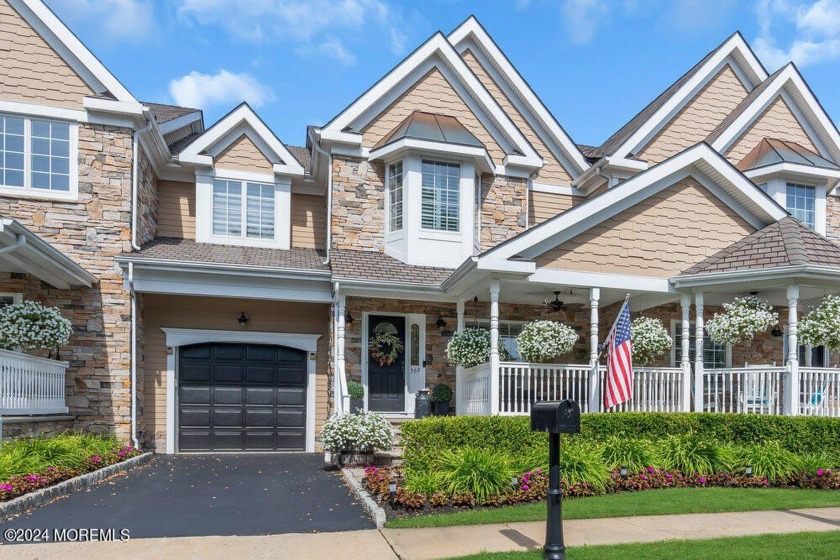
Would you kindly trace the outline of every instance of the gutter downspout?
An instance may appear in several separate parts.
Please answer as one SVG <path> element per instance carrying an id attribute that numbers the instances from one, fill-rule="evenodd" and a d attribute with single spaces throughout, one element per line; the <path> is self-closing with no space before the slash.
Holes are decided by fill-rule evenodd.
<path id="1" fill-rule="evenodd" d="M 596 169 L 596 174 L 601 177 L 607 180 L 607 190 L 608 190 L 613 187 L 612 182 L 612 178 L 609 176 L 605 175 L 602 173 L 603 165 L 599 165 Z"/>
<path id="2" fill-rule="evenodd" d="M 332 167 L 333 159 L 331 154 L 326 152 L 314 138 L 311 134 L 310 137 L 316 150 L 317 150 L 327 157 L 328 165 L 327 188 L 327 204 L 326 229 L 326 237 L 325 241 L 326 247 L 326 258 L 323 264 L 327 266 L 330 262 L 331 232 L 332 200 Z"/>

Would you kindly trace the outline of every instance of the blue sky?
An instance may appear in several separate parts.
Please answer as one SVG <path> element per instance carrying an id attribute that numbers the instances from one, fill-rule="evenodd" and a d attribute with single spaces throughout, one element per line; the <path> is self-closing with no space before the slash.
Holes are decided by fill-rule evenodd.
<path id="1" fill-rule="evenodd" d="M 438 29 L 447 34 L 469 15 L 474 13 L 576 142 L 598 145 L 683 73 L 737 29 L 743 33 L 770 72 L 793 58 L 833 119 L 840 122 L 840 0 L 758 0 L 560 0 L 478 1 L 430 0 L 415 2 L 380 0 L 47 0 L 48 4 L 139 99 L 202 107 L 208 126 L 242 100 L 248 100 L 285 143 L 303 144 L 306 124 L 323 125 Z"/>

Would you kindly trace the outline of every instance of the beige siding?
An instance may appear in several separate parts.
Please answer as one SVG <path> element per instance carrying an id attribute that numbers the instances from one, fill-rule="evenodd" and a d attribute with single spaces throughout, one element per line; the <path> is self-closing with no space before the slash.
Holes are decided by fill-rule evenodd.
<path id="1" fill-rule="evenodd" d="M 215 158 L 215 167 L 222 169 L 230 169 L 246 171 L 269 173 L 273 173 L 273 168 L 272 164 L 247 135 L 243 134 Z"/>
<path id="2" fill-rule="evenodd" d="M 536 264 L 540 267 L 661 277 L 671 277 L 749 234 L 755 230 L 747 222 L 693 179 L 689 178 L 672 186 L 607 220 L 538 257 Z"/>
<path id="3" fill-rule="evenodd" d="M 322 196 L 293 193 L 291 199 L 291 247 L 324 249 L 325 245 L 326 229 L 326 199 Z"/>
<path id="4" fill-rule="evenodd" d="M 545 161 L 544 165 L 540 171 L 536 181 L 547 184 L 556 185 L 570 185 L 571 177 L 569 173 L 560 163 L 519 111 L 515 107 L 508 97 L 504 94 L 498 85 L 488 74 L 470 50 L 465 50 L 462 56 L 467 64 L 520 131 Z"/>
<path id="5" fill-rule="evenodd" d="M 168 181 L 161 181 L 158 192 L 159 204 L 158 235 L 162 237 L 169 237 L 191 239 L 195 239 L 196 202 L 195 197 L 195 183 Z"/>
<path id="6" fill-rule="evenodd" d="M 531 191 L 529 194 L 529 224 L 532 226 L 543 222 L 567 210 L 576 204 L 586 199 L 582 198 L 576 198 L 569 195 Z"/>
<path id="7" fill-rule="evenodd" d="M 83 96 L 96 94 L 79 76 L 17 12 L 4 0 L 0 0 L 0 99 L 19 101 L 78 109 L 83 108 Z"/>
<path id="8" fill-rule="evenodd" d="M 725 155 L 734 164 L 739 162 L 765 138 L 772 138 L 795 142 L 815 152 L 819 153 L 785 101 L 780 96 L 771 104 L 759 118 L 754 121 L 739 139 L 735 141 Z"/>
<path id="9" fill-rule="evenodd" d="M 192 297 L 146 294 L 145 299 L 145 341 L 143 350 L 145 357 L 145 400 L 146 440 L 160 450 L 165 448 L 166 416 L 166 352 L 165 335 L 161 329 L 166 327 L 199 329 L 228 330 L 240 328 L 234 319 L 244 310 L 250 318 L 246 331 L 320 334 L 316 359 L 316 436 L 328 414 L 328 388 L 327 383 L 329 306 L 322 304 L 315 304 L 202 297 Z"/>
<path id="10" fill-rule="evenodd" d="M 652 164 L 658 163 L 704 140 L 746 96 L 748 92 L 731 67 L 727 65 L 639 152 L 638 156 Z"/>
<path id="11" fill-rule="evenodd" d="M 363 131 L 363 146 L 371 147 L 395 128 L 412 112 L 418 110 L 455 117 L 484 144 L 495 163 L 500 164 L 504 158 L 505 154 L 487 130 L 469 108 L 438 69 L 431 70 L 414 84 L 369 124 Z"/>

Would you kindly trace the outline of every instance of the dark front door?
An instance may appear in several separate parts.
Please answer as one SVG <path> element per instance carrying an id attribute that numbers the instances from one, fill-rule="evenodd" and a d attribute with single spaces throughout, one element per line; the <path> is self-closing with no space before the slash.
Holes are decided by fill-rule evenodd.
<path id="1" fill-rule="evenodd" d="M 368 323 L 368 408 L 373 411 L 390 412 L 396 411 L 401 412 L 405 410 L 405 338 L 406 324 L 405 317 L 384 316 L 370 315 Z M 382 341 L 377 348 L 387 356 L 374 356 L 370 343 L 378 340 Z M 400 342 L 396 348 L 386 341 L 395 339 Z"/>
<path id="2" fill-rule="evenodd" d="M 253 451 L 304 450 L 306 437 L 306 410 L 307 354 L 301 350 L 269 345 L 212 343 L 187 346 L 179 348 L 178 427 L 179 451 Z"/>

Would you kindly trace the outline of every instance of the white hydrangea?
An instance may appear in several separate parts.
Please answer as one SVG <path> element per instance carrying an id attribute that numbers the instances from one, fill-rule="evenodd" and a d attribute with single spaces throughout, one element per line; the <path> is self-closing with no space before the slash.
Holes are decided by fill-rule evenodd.
<path id="1" fill-rule="evenodd" d="M 32 301 L 26 301 L 8 306 L 0 310 L 0 347 L 6 348 L 43 349 L 52 350 L 68 343 L 72 330 L 71 322 L 62 316 L 58 308 L 54 307 L 46 307 L 40 303 Z"/>
<path id="2" fill-rule="evenodd" d="M 453 334 L 447 346 L 447 357 L 452 364 L 467 368 L 489 362 L 491 341 L 490 331 L 486 329 L 473 327 Z M 499 345 L 500 360 L 505 361 L 510 360 L 511 356 L 504 346 Z"/>
<path id="3" fill-rule="evenodd" d="M 657 357 L 661 355 L 672 346 L 673 342 L 661 320 L 650 317 L 639 317 L 632 322 L 631 327 L 632 353 L 634 363 L 641 365 L 647 364 L 651 362 Z"/>
<path id="4" fill-rule="evenodd" d="M 720 314 L 716 313 L 712 319 L 705 326 L 711 339 L 720 344 L 734 344 L 741 341 L 751 339 L 758 333 L 765 331 L 778 323 L 779 315 L 767 301 L 758 300 L 755 296 L 738 297 L 731 303 L 723 303 L 724 313 Z"/>
<path id="5" fill-rule="evenodd" d="M 388 451 L 393 447 L 394 433 L 392 426 L 382 415 L 370 412 L 360 414 L 335 414 L 329 417 L 322 428 L 322 441 L 325 451 L 333 453 L 339 453 L 345 450 L 370 451 L 377 449 Z"/>
<path id="6" fill-rule="evenodd" d="M 801 343 L 812 346 L 824 345 L 831 350 L 840 350 L 840 296 L 827 295 L 817 309 L 813 309 L 799 322 L 798 332 Z"/>
<path id="7" fill-rule="evenodd" d="M 517 338 L 517 345 L 521 358 L 528 362 L 545 363 L 570 352 L 580 336 L 570 327 L 562 323 L 545 320 L 538 320 L 526 324 Z"/>

